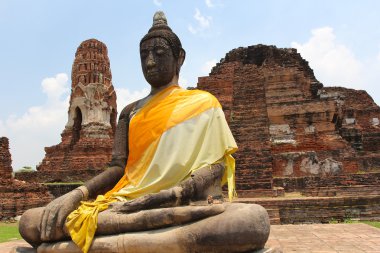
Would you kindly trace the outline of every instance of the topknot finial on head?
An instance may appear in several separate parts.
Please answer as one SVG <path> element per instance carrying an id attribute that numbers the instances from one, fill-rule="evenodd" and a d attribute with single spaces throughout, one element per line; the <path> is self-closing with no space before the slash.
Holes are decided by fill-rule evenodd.
<path id="1" fill-rule="evenodd" d="M 153 21 L 153 26 L 162 25 L 167 25 L 167 20 L 165 15 L 163 11 L 158 11 L 154 14 Z"/>

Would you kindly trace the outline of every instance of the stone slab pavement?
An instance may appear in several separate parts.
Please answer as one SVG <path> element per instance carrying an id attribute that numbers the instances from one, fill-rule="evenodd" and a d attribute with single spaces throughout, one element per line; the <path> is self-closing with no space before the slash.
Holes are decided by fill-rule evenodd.
<path id="1" fill-rule="evenodd" d="M 270 236 L 265 248 L 279 248 L 285 253 L 291 252 L 300 253 L 375 253 L 380 253 L 380 229 L 364 224 L 356 223 L 358 224 L 318 224 L 296 225 L 272 225 Z M 14 247 L 30 247 L 24 240 L 16 240 L 10 242 L 0 243 L 0 253 L 7 253 L 11 252 Z"/>
<path id="2" fill-rule="evenodd" d="M 265 247 L 276 247 L 281 248 L 283 252 L 310 253 L 380 253 L 380 229 L 364 224 L 357 223 L 353 224 L 319 224 L 297 225 L 275 225 L 271 226 L 271 231 L 270 236 Z"/>

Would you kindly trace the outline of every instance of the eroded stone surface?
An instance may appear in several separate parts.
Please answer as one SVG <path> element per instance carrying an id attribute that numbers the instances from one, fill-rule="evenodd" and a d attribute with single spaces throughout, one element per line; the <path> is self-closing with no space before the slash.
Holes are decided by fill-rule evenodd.
<path id="1" fill-rule="evenodd" d="M 92 243 L 90 252 L 131 252 L 135 253 L 154 252 L 160 253 L 169 252 L 178 253 L 189 252 L 213 252 L 217 253 L 238 252 L 248 252 L 255 249 L 262 249 L 267 241 L 270 231 L 269 219 L 266 211 L 263 207 L 253 204 L 230 203 L 224 204 L 226 208 L 224 212 L 214 216 L 184 225 L 149 231 L 125 233 L 107 236 L 97 236 Z M 64 241 L 55 243 L 44 243 L 37 248 L 39 252 L 53 253 L 56 252 L 80 252 L 77 246 L 71 241 Z M 192 205 L 184 208 L 192 209 Z"/>

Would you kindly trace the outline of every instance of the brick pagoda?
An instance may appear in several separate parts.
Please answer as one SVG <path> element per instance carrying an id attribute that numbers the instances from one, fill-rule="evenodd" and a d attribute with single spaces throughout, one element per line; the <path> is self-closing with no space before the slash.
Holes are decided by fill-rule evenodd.
<path id="1" fill-rule="evenodd" d="M 113 140 L 116 124 L 117 109 L 116 100 L 116 94 L 112 82 L 112 77 L 108 55 L 108 51 L 105 44 L 95 39 L 90 39 L 81 43 L 76 52 L 74 62 L 72 68 L 70 105 L 68 111 L 68 121 L 62 134 L 62 140 L 60 144 L 45 148 L 46 153 L 45 157 L 41 163 L 37 168 L 39 176 L 37 181 L 51 182 L 64 181 L 84 181 L 90 178 L 106 167 L 111 159 Z"/>
<path id="2" fill-rule="evenodd" d="M 315 77 L 311 68 L 295 49 L 281 49 L 274 46 L 258 45 L 231 50 L 212 70 L 209 77 L 199 77 L 198 88 L 211 92 L 220 100 L 232 131 L 240 150 L 236 153 L 237 171 L 237 188 L 241 196 L 269 195 L 273 186 L 280 186 L 288 190 L 304 190 L 310 187 L 325 187 L 337 185 L 368 185 L 375 186 L 379 179 L 380 171 L 380 109 L 366 92 L 337 87 L 324 87 Z"/>

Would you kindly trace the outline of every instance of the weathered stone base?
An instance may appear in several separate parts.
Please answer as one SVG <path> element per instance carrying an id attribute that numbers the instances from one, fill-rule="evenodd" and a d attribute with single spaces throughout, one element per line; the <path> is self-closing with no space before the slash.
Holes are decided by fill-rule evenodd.
<path id="1" fill-rule="evenodd" d="M 347 219 L 372 220 L 380 220 L 380 195 L 375 196 L 368 196 L 354 197 L 350 196 L 342 197 L 312 197 L 290 198 L 278 198 L 252 199 L 237 199 L 238 202 L 258 204 L 266 208 L 272 225 L 277 224 L 289 224 L 312 223 L 327 223 L 332 220 L 343 221 Z"/>
<path id="2" fill-rule="evenodd" d="M 33 248 L 29 247 L 16 247 L 10 252 L 13 253 L 37 253 L 37 250 Z M 276 247 L 274 248 L 266 248 L 259 250 L 252 251 L 249 253 L 281 253 L 283 252 L 280 248 Z"/>
<path id="3" fill-rule="evenodd" d="M 162 253 L 170 252 L 175 253 L 184 253 L 207 252 L 221 253 L 238 252 L 248 252 L 251 250 L 264 248 L 270 232 L 269 218 L 267 213 L 263 207 L 250 204 L 232 203 L 234 204 L 225 204 L 225 211 L 221 213 L 211 217 L 183 225 L 159 229 L 140 232 L 134 232 L 124 233 L 106 236 L 96 236 L 93 241 L 90 250 L 93 253 L 100 252 L 105 253 L 118 252 L 145 253 L 149 252 Z M 43 243 L 38 248 L 38 253 L 70 253 L 81 252 L 79 248 L 71 241 L 64 241 L 53 243 Z M 99 223 L 99 230 L 103 223 Z"/>

